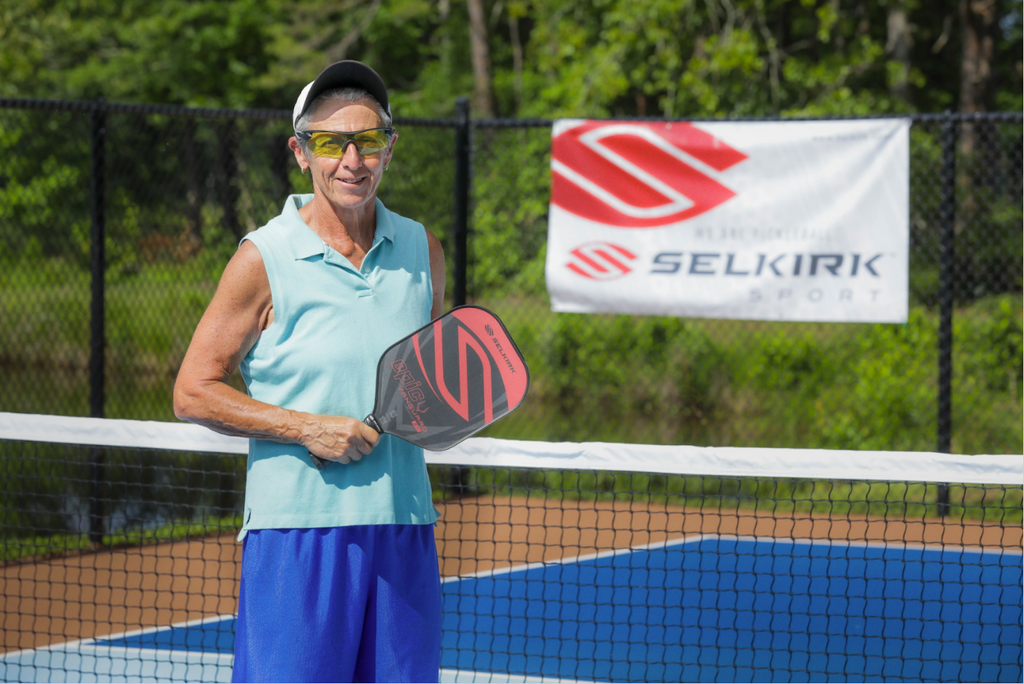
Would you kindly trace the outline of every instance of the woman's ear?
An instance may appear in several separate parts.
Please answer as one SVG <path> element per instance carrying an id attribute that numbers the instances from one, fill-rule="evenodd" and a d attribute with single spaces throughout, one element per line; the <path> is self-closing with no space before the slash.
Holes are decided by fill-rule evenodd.
<path id="1" fill-rule="evenodd" d="M 302 173 L 305 174 L 309 169 L 309 163 L 300 144 L 295 136 L 291 136 L 288 140 L 288 145 L 293 153 Z"/>
<path id="2" fill-rule="evenodd" d="M 387 152 L 383 159 L 384 165 L 385 171 L 392 158 L 394 147 L 398 139 L 399 135 L 397 131 L 392 134 L 390 141 Z"/>

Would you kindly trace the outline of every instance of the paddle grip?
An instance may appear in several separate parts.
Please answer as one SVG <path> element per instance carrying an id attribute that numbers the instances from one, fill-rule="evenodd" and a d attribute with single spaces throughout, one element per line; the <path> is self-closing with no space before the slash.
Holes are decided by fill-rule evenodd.
<path id="1" fill-rule="evenodd" d="M 365 418 L 363 422 L 370 427 L 380 434 L 384 432 L 378 421 L 375 416 L 371 413 Z"/>
<path id="2" fill-rule="evenodd" d="M 364 419 L 364 423 L 379 433 L 382 433 L 383 431 L 376 418 L 371 414 Z M 322 470 L 328 463 L 328 461 L 320 458 L 310 453 L 309 455 L 313 463 L 318 470 Z"/>

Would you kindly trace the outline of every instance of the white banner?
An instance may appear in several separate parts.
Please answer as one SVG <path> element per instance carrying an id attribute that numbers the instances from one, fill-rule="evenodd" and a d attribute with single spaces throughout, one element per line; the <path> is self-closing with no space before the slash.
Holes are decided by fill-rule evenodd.
<path id="1" fill-rule="evenodd" d="M 906 322 L 908 309 L 909 197 L 909 119 L 878 119 L 849 121 L 666 123 L 560 120 L 553 126 L 551 199 L 546 270 L 547 285 L 555 312 L 634 313 L 757 320 Z"/>

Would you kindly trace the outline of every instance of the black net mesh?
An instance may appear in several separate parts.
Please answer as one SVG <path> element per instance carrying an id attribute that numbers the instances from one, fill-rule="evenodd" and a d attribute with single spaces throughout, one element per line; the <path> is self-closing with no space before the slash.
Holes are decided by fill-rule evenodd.
<path id="1" fill-rule="evenodd" d="M 241 546 L 234 540 L 241 523 L 242 492 L 245 480 L 245 459 L 225 455 L 0 441 L 0 502 L 3 603 L 0 679 L 7 681 L 224 681 L 230 678 L 230 656 L 225 670 L 209 657 L 189 671 L 180 656 L 142 655 L 110 659 L 110 648 L 97 646 L 93 640 L 236 613 Z M 231 652 L 234 624 L 214 621 L 178 650 L 216 653 L 217 644 Z"/>
<path id="2" fill-rule="evenodd" d="M 440 520 L 436 529 L 443 595 L 442 671 L 476 681 L 531 677 L 602 681 L 744 681 L 896 678 L 948 681 L 1021 681 L 1021 487 L 1002 485 L 951 485 L 945 507 L 936 482 L 814 480 L 500 467 L 472 468 L 438 465 L 430 468 Z M 2 632 L 0 681 L 229 681 L 242 547 L 234 540 L 241 522 L 245 457 L 210 453 L 0 441 Z"/>

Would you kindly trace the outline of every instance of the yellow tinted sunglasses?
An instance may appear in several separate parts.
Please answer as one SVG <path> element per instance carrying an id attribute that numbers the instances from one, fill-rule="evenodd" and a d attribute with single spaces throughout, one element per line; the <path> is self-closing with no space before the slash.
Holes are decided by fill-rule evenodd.
<path id="1" fill-rule="evenodd" d="M 388 147 L 391 137 L 394 133 L 395 128 L 374 128 L 351 132 L 321 131 L 296 131 L 295 136 L 305 144 L 311 153 L 318 156 L 336 159 L 342 158 L 349 143 L 354 144 L 359 155 L 370 156 L 381 153 Z"/>

